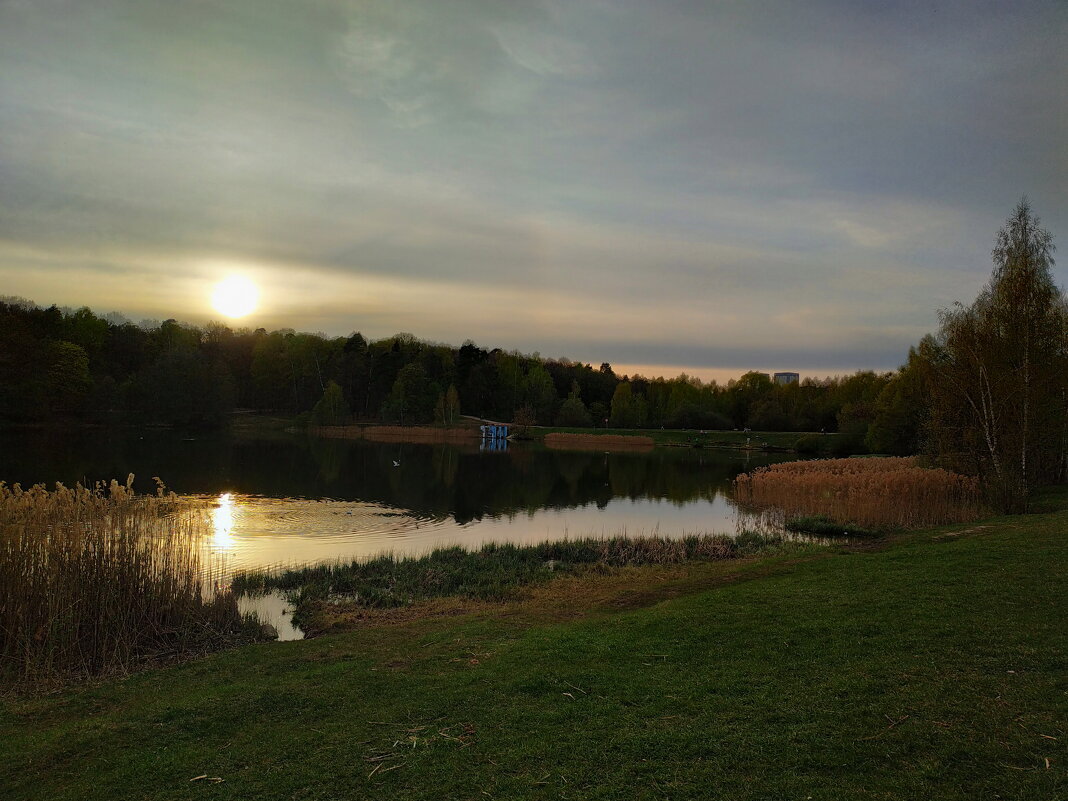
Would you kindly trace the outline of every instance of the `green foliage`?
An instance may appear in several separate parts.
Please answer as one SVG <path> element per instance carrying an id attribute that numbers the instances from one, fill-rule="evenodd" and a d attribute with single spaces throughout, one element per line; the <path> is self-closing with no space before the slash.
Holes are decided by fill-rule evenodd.
<path id="1" fill-rule="evenodd" d="M 523 406 L 514 413 L 513 418 L 514 436 L 520 439 L 526 439 L 530 437 L 530 429 L 537 424 L 537 419 L 535 411 L 531 406 Z"/>
<path id="2" fill-rule="evenodd" d="M 830 455 L 836 457 L 845 457 L 855 455 L 864 454 L 868 452 L 865 446 L 862 435 L 856 434 L 841 434 L 831 439 L 828 449 Z"/>
<path id="3" fill-rule="evenodd" d="M 594 401 L 589 405 L 589 409 L 592 420 L 592 424 L 596 427 L 604 426 L 607 420 L 609 413 L 609 406 L 599 401 Z"/>
<path id="4" fill-rule="evenodd" d="M 634 396 L 631 382 L 623 381 L 616 388 L 611 401 L 610 426 L 617 428 L 630 428 L 639 427 L 644 424 L 645 410 L 644 396 Z"/>
<path id="5" fill-rule="evenodd" d="M 0 303 L 0 421 L 42 420 L 59 415 L 85 419 L 123 418 L 151 422 L 220 423 L 234 407 L 294 416 L 311 411 L 321 400 L 327 384 L 333 380 L 356 421 L 453 424 L 461 411 L 488 419 L 507 420 L 519 409 L 529 405 L 540 424 L 604 427 L 608 417 L 619 428 L 724 430 L 750 428 L 777 431 L 837 431 L 840 411 L 844 425 L 863 436 L 876 398 L 889 377 L 870 373 L 777 386 L 761 373 L 750 373 L 723 386 L 683 374 L 671 379 L 619 375 L 606 363 L 600 366 L 480 347 L 468 341 L 459 348 L 424 342 L 407 333 L 370 341 L 359 333 L 333 338 L 290 330 L 234 329 L 216 322 L 199 329 L 173 320 L 142 327 L 97 316 L 85 308 L 69 314 L 18 300 Z M 48 350 L 55 342 L 67 342 L 86 353 L 90 383 L 51 381 L 38 366 L 49 363 Z M 178 369 L 178 375 L 165 381 L 166 393 L 157 386 L 164 370 Z M 211 390 L 199 365 L 218 378 L 221 387 Z M 50 396 L 61 384 L 66 395 Z"/>
<path id="6" fill-rule="evenodd" d="M 993 252 L 994 268 L 989 283 L 971 305 L 942 310 L 938 337 L 925 339 L 919 350 L 930 391 L 931 448 L 951 466 L 979 474 L 987 490 L 990 502 L 1003 511 L 1024 511 L 1031 488 L 1040 483 L 1065 480 L 1068 467 L 1068 305 L 1053 278 L 1052 235 L 1041 227 L 1024 198 L 997 235 Z"/>
<path id="7" fill-rule="evenodd" d="M 794 448 L 799 455 L 810 456 L 816 455 L 820 453 L 824 450 L 821 435 L 808 434 L 798 438 L 794 446 Z"/>
<path id="8" fill-rule="evenodd" d="M 297 611 L 307 616 L 310 604 L 337 595 L 357 605 L 371 607 L 396 607 L 435 597 L 456 596 L 486 600 L 510 599 L 522 587 L 574 571 L 576 567 L 596 564 L 617 567 L 653 564 L 679 564 L 692 561 L 729 559 L 781 548 L 781 539 L 751 535 L 741 539 L 722 535 L 692 535 L 676 539 L 660 537 L 624 537 L 566 540 L 527 545 L 490 543 L 473 552 L 457 546 L 437 549 L 423 557 L 397 558 L 387 554 L 368 561 L 320 565 L 275 573 L 263 572 L 237 574 L 232 585 L 237 593 L 258 593 L 272 589 L 283 589 L 298 599 Z"/>
<path id="9" fill-rule="evenodd" d="M 411 362 L 402 367 L 398 373 L 390 394 L 383 405 L 381 415 L 385 421 L 403 423 L 423 423 L 432 422 L 434 418 L 434 409 L 439 390 L 438 386 L 430 381 L 422 364 L 418 362 Z"/>
<path id="10" fill-rule="evenodd" d="M 562 404 L 556 419 L 557 426 L 574 427 L 590 427 L 592 424 L 592 419 L 581 398 L 571 397 Z"/>
<path id="11" fill-rule="evenodd" d="M 332 380 L 327 384 L 322 397 L 316 404 L 311 413 L 311 419 L 314 425 L 323 426 L 333 426 L 344 425 L 350 422 L 351 412 L 345 400 L 340 386 Z"/>
<path id="12" fill-rule="evenodd" d="M 686 402 L 678 406 L 666 420 L 666 426 L 670 428 L 715 430 L 720 431 L 732 429 L 731 421 L 722 415 L 712 410 L 701 408 L 695 404 Z"/>
<path id="13" fill-rule="evenodd" d="M 451 425 L 455 423 L 459 420 L 461 409 L 458 391 L 455 385 L 450 385 L 445 395 L 444 406 L 444 421 L 446 425 Z"/>
<path id="14" fill-rule="evenodd" d="M 581 398 L 581 390 L 577 382 L 573 382 L 571 390 L 567 400 L 562 404 L 556 419 L 556 426 L 573 427 L 589 427 L 592 423 L 591 417 Z"/>
<path id="15" fill-rule="evenodd" d="M 62 341 L 48 343 L 47 352 L 47 369 L 45 386 L 53 413 L 70 414 L 78 412 L 92 387 L 88 356 L 83 348 L 70 342 Z"/>
<path id="16" fill-rule="evenodd" d="M 917 454 L 922 450 L 923 427 L 927 411 L 927 392 L 922 368 L 918 363 L 919 358 L 916 348 L 911 348 L 908 364 L 898 371 L 880 393 L 874 405 L 873 417 L 865 438 L 865 444 L 870 452 L 902 456 Z"/>
<path id="17" fill-rule="evenodd" d="M 128 391 L 128 403 L 132 411 L 143 420 L 151 420 L 183 426 L 216 425 L 222 423 L 233 405 L 233 387 L 225 365 L 208 363 L 207 358 L 197 350 L 180 348 L 165 352 L 152 364 L 136 376 Z"/>
<path id="18" fill-rule="evenodd" d="M 815 536 L 874 536 L 877 532 L 854 525 L 844 525 L 822 516 L 803 516 L 787 520 L 784 527 L 788 532 L 807 534 Z"/>
<path id="19" fill-rule="evenodd" d="M 524 382 L 525 394 L 525 405 L 532 409 L 536 419 L 547 422 L 553 419 L 554 408 L 557 403 L 556 391 L 551 377 L 542 364 L 535 364 L 529 370 Z"/>

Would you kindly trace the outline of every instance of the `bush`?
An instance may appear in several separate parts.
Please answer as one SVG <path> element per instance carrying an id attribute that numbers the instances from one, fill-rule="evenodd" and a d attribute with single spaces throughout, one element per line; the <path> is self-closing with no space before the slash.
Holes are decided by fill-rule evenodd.
<path id="1" fill-rule="evenodd" d="M 311 419 L 317 426 L 331 426 L 344 425 L 350 422 L 351 414 L 340 387 L 337 383 L 331 380 L 327 384 L 322 397 L 315 405 L 311 413 Z"/>
<path id="2" fill-rule="evenodd" d="M 556 419 L 556 425 L 563 427 L 590 427 L 592 423 L 591 417 L 585 405 L 579 397 L 569 397 L 561 406 Z"/>
<path id="3" fill-rule="evenodd" d="M 733 428 L 732 423 L 725 417 L 713 411 L 705 410 L 689 403 L 684 403 L 669 416 L 665 422 L 666 428 L 678 429 L 727 430 Z"/>
<path id="4" fill-rule="evenodd" d="M 829 447 L 829 452 L 832 456 L 839 457 L 846 457 L 854 455 L 867 453 L 862 436 L 858 434 L 841 434 L 832 437 Z"/>
<path id="5" fill-rule="evenodd" d="M 794 447 L 797 453 L 803 455 L 815 455 L 821 452 L 823 443 L 819 435 L 808 434 L 801 437 L 796 441 Z"/>
<path id="6" fill-rule="evenodd" d="M 792 518 L 785 523 L 785 529 L 790 532 L 822 536 L 866 536 L 876 534 L 872 530 L 853 525 L 848 525 L 836 522 L 822 515 L 815 516 L 803 516 Z"/>

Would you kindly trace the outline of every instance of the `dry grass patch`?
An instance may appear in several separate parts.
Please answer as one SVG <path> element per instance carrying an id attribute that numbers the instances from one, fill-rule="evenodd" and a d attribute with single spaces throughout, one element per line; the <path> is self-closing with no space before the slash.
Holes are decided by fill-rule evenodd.
<path id="1" fill-rule="evenodd" d="M 652 448 L 655 443 L 651 437 L 638 435 L 611 435 L 560 433 L 550 433 L 545 436 L 544 441 L 546 446 L 552 449 L 608 451 L 617 450 L 647 450 Z"/>
<path id="2" fill-rule="evenodd" d="M 977 479 L 939 469 L 921 468 L 915 458 L 853 458 L 791 462 L 762 467 L 735 480 L 735 497 L 745 508 L 779 510 L 786 519 L 801 516 L 820 516 L 842 524 L 853 524 L 873 529 L 906 528 L 972 521 L 985 514 Z"/>
<path id="3" fill-rule="evenodd" d="M 428 426 L 319 426 L 307 428 L 309 434 L 326 438 L 353 439 L 365 439 L 369 441 L 384 442 L 437 443 L 469 442 L 473 439 L 480 437 L 480 432 L 476 426 L 460 426 L 447 428 Z"/>

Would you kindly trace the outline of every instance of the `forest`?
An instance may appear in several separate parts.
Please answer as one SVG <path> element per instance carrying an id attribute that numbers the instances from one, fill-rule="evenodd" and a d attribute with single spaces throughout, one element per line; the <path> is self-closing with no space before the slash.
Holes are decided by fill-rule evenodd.
<path id="1" fill-rule="evenodd" d="M 0 421 L 7 423 L 150 423 L 200 427 L 224 425 L 235 409 L 282 414 L 317 423 L 382 422 L 406 424 L 451 423 L 460 413 L 495 420 L 575 427 L 729 429 L 850 433 L 856 449 L 867 435 L 872 449 L 902 454 L 915 451 L 916 415 L 903 408 L 910 399 L 903 373 L 859 372 L 845 377 L 807 378 L 796 384 L 775 385 L 765 373 L 751 372 L 723 385 L 683 375 L 671 379 L 618 375 L 608 363 L 594 365 L 481 347 L 469 341 L 459 347 L 423 341 L 404 333 L 373 341 L 356 332 L 346 338 L 283 330 L 234 328 L 215 322 L 199 327 L 172 320 L 135 324 L 114 313 L 102 316 L 89 309 L 42 308 L 21 298 L 0 299 Z"/>

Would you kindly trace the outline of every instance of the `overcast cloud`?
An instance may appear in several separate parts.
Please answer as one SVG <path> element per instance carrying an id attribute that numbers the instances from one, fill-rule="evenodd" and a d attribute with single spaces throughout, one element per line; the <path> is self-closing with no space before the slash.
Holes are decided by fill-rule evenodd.
<path id="1" fill-rule="evenodd" d="M 1068 176 L 1068 7 L 1063 3 L 649 2 L 604 0 L 544 2 L 196 2 L 0 0 L 0 293 L 139 316 L 207 320 L 210 285 L 229 271 L 245 272 L 264 286 L 263 306 L 249 324 L 381 336 L 404 330 L 432 340 L 486 344 L 670 373 L 737 374 L 750 367 L 825 373 L 901 364 L 909 345 L 935 326 L 938 307 L 972 298 L 989 275 L 993 234 L 1023 193 L 1063 245 L 1068 228 L 1064 199 Z"/>

